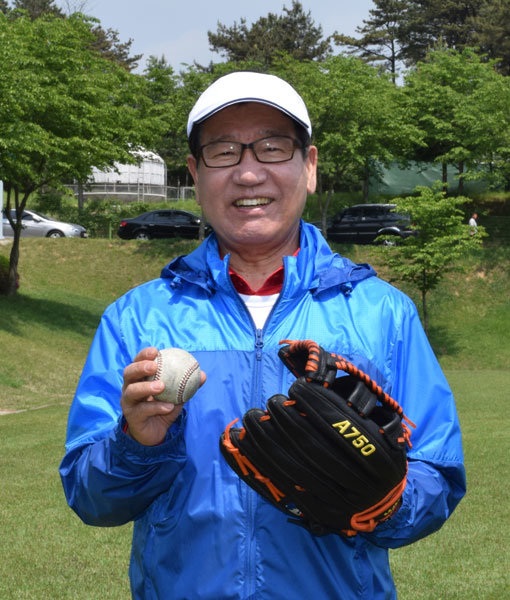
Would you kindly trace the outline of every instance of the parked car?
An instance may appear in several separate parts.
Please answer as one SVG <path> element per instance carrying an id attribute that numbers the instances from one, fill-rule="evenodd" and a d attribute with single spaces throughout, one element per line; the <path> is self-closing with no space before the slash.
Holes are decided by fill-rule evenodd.
<path id="1" fill-rule="evenodd" d="M 82 226 L 77 224 L 62 222 L 32 210 L 25 210 L 22 215 L 22 224 L 21 237 L 50 237 L 54 238 L 61 237 L 88 237 L 86 229 Z M 3 227 L 3 235 L 6 237 L 13 237 L 13 230 L 5 213 L 4 212 L 2 221 Z M 15 221 L 16 217 L 15 210 L 11 208 L 11 218 Z"/>
<path id="2" fill-rule="evenodd" d="M 117 233 L 117 235 L 123 239 L 129 239 L 146 240 L 154 238 L 170 238 L 174 237 L 193 238 L 198 238 L 201 219 L 196 215 L 187 211 L 171 209 L 159 209 L 143 213 L 133 218 L 125 219 L 121 220 Z M 209 234 L 211 228 L 206 224 L 205 234 Z"/>
<path id="3" fill-rule="evenodd" d="M 312 226 L 313 224 L 324 236 L 325 234 L 323 227 L 322 221 L 311 221 L 309 222 Z M 326 226 L 330 225 L 329 224 L 329 221 L 327 221 Z"/>
<path id="4" fill-rule="evenodd" d="M 372 244 L 378 236 L 385 235 L 395 236 L 395 242 L 399 238 L 406 238 L 417 233 L 411 226 L 411 221 L 409 215 L 394 212 L 395 204 L 360 204 L 346 208 L 332 218 L 328 224 L 327 234 L 328 240 L 342 243 L 365 244 Z"/>

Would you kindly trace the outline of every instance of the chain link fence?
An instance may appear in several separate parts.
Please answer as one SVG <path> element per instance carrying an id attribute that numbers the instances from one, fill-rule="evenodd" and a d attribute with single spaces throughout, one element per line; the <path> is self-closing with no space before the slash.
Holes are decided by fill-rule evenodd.
<path id="1" fill-rule="evenodd" d="M 144 202 L 168 200 L 183 200 L 194 199 L 195 196 L 194 187 L 190 186 L 175 187 L 140 183 L 91 183 L 83 186 L 82 191 L 84 198 L 105 199 L 113 198 L 127 202 Z M 78 195 L 80 186 L 76 184 L 71 184 L 66 186 L 76 195 Z"/>

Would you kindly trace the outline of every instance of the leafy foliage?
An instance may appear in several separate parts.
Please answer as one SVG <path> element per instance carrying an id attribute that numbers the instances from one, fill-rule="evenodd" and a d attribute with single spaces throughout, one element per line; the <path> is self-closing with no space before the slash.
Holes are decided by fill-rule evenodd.
<path id="1" fill-rule="evenodd" d="M 464 179 L 483 174 L 473 167 L 482 160 L 491 165 L 493 180 L 506 167 L 510 154 L 504 121 L 507 110 L 505 86 L 500 78 L 493 79 L 494 63 L 470 50 L 459 52 L 441 46 L 431 54 L 443 52 L 445 57 L 441 67 L 439 59 L 428 58 L 426 63 L 434 63 L 434 67 L 420 65 L 411 71 L 405 92 L 400 88 L 393 93 L 377 69 L 363 67 L 359 62 L 348 63 L 345 56 L 328 57 L 318 60 L 296 59 L 293 53 L 265 55 L 261 50 L 264 31 L 287 16 L 270 14 L 249 27 L 246 23 L 229 28 L 219 25 L 230 34 L 225 35 L 239 51 L 226 54 L 230 62 L 210 65 L 206 70 L 196 65 L 177 75 L 164 60 L 151 57 L 145 73 L 154 92 L 152 97 L 166 117 L 169 128 L 157 149 L 167 162 L 169 178 L 181 182 L 186 181 L 185 155 L 187 151 L 185 128 L 188 112 L 198 95 L 210 81 L 224 73 L 236 69 L 270 71 L 289 79 L 306 99 L 314 126 L 314 141 L 319 147 L 319 197 L 321 201 L 341 185 L 343 190 L 378 175 L 378 165 L 392 159 L 444 162 L 446 175 L 446 165 L 454 165 L 463 175 L 459 178 L 460 194 Z M 401 42 L 411 22 L 419 29 L 436 3 L 401 0 L 377 0 L 364 28 L 358 28 L 364 39 L 351 49 L 367 63 L 386 63 L 396 74 L 396 63 L 403 57 Z M 443 21 L 446 28 L 446 15 L 455 13 L 457 25 L 476 13 L 477 2 L 469 0 L 467 7 L 454 9 L 449 2 L 443 6 L 427 43 L 433 43 Z M 469 90 L 469 78 L 475 78 L 475 85 Z M 368 188 L 365 184 L 363 197 L 367 200 Z M 323 200 L 323 212 L 327 212 L 327 200 Z M 166 89 L 162 84 L 163 77 L 167 78 Z M 303 11 L 294 3 L 293 10 Z"/>
<path id="2" fill-rule="evenodd" d="M 188 173 L 186 163 L 186 156 L 189 152 L 186 129 L 188 115 L 193 105 L 200 94 L 213 80 L 224 72 L 225 68 L 233 69 L 231 64 L 217 66 L 208 71 L 196 66 L 189 66 L 178 74 L 174 73 L 173 69 L 167 62 L 163 55 L 160 59 L 152 55 L 147 61 L 144 76 L 147 82 L 147 93 L 153 104 L 153 111 L 165 121 L 165 130 L 155 143 L 155 149 L 166 162 L 169 180 L 174 180 L 180 184 L 187 181 Z"/>
<path id="3" fill-rule="evenodd" d="M 3 67 L 0 83 L 0 175 L 7 193 L 6 209 L 15 208 L 14 241 L 11 256 L 11 293 L 14 293 L 22 212 L 31 193 L 46 185 L 58 186 L 62 181 L 73 179 L 84 182 L 94 166 L 101 169 L 111 166 L 115 162 L 133 162 L 132 150 L 142 146 L 150 148 L 154 139 L 161 134 L 164 123 L 154 112 L 149 98 L 146 94 L 146 82 L 143 77 L 131 74 L 116 64 L 103 58 L 89 47 L 93 38 L 90 22 L 80 15 L 73 15 L 67 19 L 45 16 L 31 21 L 26 15 L 12 20 L 0 14 L 0 63 Z"/>
<path id="4" fill-rule="evenodd" d="M 495 163 L 508 154 L 508 147 L 510 136 L 510 81 L 495 71 L 493 62 L 488 62 L 470 49 L 465 49 L 461 52 L 447 49 L 439 49 L 430 53 L 425 61 L 420 63 L 406 75 L 404 92 L 410 117 L 425 134 L 425 145 L 417 158 L 423 160 L 434 160 L 446 164 L 470 168 L 482 162 Z M 470 176 L 476 176 L 474 169 Z"/>
<path id="5" fill-rule="evenodd" d="M 109 166 L 116 160 L 132 162 L 130 150 L 138 145 L 149 145 L 162 124 L 151 115 L 150 99 L 145 95 L 145 82 L 142 77 L 129 74 L 88 48 L 92 35 L 87 21 L 76 15 L 66 20 L 47 17 L 31 22 L 23 17 L 10 23 L 5 19 L 0 19 L 0 59 L 4 67 L 0 84 L 0 118 L 3 124 L 0 134 L 0 172 L 8 190 L 14 188 L 31 191 L 46 184 L 58 182 L 67 177 L 82 179 L 88 175 L 93 165 L 99 168 Z"/>
<path id="6" fill-rule="evenodd" d="M 217 33 L 208 32 L 208 38 L 212 51 L 219 53 L 231 61 L 237 62 L 247 60 L 255 60 L 267 66 L 271 65 L 279 54 L 284 53 L 289 55 L 298 60 L 322 60 L 331 53 L 331 49 L 329 39 L 323 39 L 322 26 L 315 26 L 310 12 L 305 13 L 300 2 L 293 0 L 291 8 L 283 7 L 283 14 L 268 13 L 267 17 L 262 17 L 250 26 L 247 25 L 246 19 L 242 18 L 231 27 L 218 23 Z"/>
<path id="7" fill-rule="evenodd" d="M 385 65 L 392 74 L 396 74 L 396 66 L 401 60 L 409 67 L 425 59 L 430 50 L 438 46 L 459 51 L 471 46 L 479 46 L 492 57 L 500 59 L 500 65 L 502 70 L 508 67 L 510 49 L 508 39 L 510 33 L 509 29 L 510 5 L 506 0 L 374 0 L 375 7 L 369 11 L 370 18 L 363 21 L 363 26 L 355 29 L 360 38 L 336 33 L 334 37 L 337 44 L 349 47 L 349 53 L 355 53 L 365 60 Z"/>
<path id="8" fill-rule="evenodd" d="M 477 15 L 484 0 L 406 0 L 400 23 L 399 37 L 403 58 L 408 65 L 413 65 L 424 59 L 429 51 L 439 43 L 451 49 L 461 50 L 466 47 L 472 45 L 473 20 Z"/>
<path id="9" fill-rule="evenodd" d="M 113 61 L 122 66 L 128 70 L 133 70 L 137 65 L 143 55 L 130 56 L 130 51 L 133 40 L 131 38 L 126 42 L 120 42 L 118 31 L 110 28 L 105 31 L 96 19 L 90 18 L 96 23 L 92 29 L 94 37 L 91 41 L 90 47 L 103 55 L 103 57 Z M 49 15 L 61 18 L 66 18 L 66 14 L 55 4 L 55 0 L 14 0 L 10 8 L 7 0 L 0 0 L 0 13 L 9 14 L 9 18 L 17 18 L 27 13 L 32 21 L 46 15 Z M 84 9 L 87 2 L 83 0 L 80 11 L 71 10 L 69 1 L 67 2 L 68 12 L 80 12 Z"/>
<path id="10" fill-rule="evenodd" d="M 447 272 L 459 268 L 459 260 L 468 250 L 478 248 L 486 234 L 483 227 L 479 227 L 476 235 L 471 236 L 469 228 L 464 222 L 464 214 L 460 207 L 467 202 L 467 197 L 449 197 L 442 191 L 436 188 L 418 187 L 416 196 L 392 199 L 396 206 L 396 212 L 409 213 L 414 228 L 418 231 L 418 235 L 407 238 L 398 246 L 382 246 L 380 250 L 386 263 L 391 270 L 395 280 L 410 282 L 421 292 L 424 326 L 428 331 L 428 314 L 426 302 L 426 294 L 435 288 Z"/>
<path id="11" fill-rule="evenodd" d="M 97 24 L 91 29 L 95 39 L 91 42 L 91 48 L 100 53 L 103 57 L 116 63 L 131 71 L 135 69 L 143 55 L 141 54 L 130 56 L 131 47 L 133 40 L 132 38 L 125 42 L 120 41 L 118 31 L 111 28 L 103 29 L 101 25 Z"/>
<path id="12" fill-rule="evenodd" d="M 178 125 L 172 117 L 174 106 L 173 100 L 175 96 L 179 78 L 174 74 L 174 70 L 167 62 L 164 56 L 160 58 L 151 55 L 147 60 L 144 75 L 147 82 L 147 93 L 154 106 L 154 111 L 167 122 L 167 126 L 159 139 L 155 142 L 154 149 L 165 161 L 167 168 L 174 170 L 182 166 L 186 145 L 186 138 L 176 132 Z"/>
<path id="13" fill-rule="evenodd" d="M 476 44 L 482 51 L 487 53 L 489 57 L 495 59 L 498 71 L 505 75 L 510 75 L 510 2 L 507 0 L 486 0 L 482 5 L 478 14 L 474 20 L 473 44 Z"/>
<path id="14" fill-rule="evenodd" d="M 27 12 L 32 20 L 39 18 L 44 15 L 50 15 L 62 17 L 63 15 L 62 11 L 56 5 L 54 0 L 14 0 L 13 5 L 13 10 L 27 11 Z"/>

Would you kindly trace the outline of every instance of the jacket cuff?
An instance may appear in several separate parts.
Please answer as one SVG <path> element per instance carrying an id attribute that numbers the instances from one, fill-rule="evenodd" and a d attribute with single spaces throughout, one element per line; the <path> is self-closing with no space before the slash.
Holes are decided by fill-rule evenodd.
<path id="1" fill-rule="evenodd" d="M 117 445 L 122 452 L 126 454 L 126 459 L 140 463 L 147 463 L 159 462 L 159 460 L 168 460 L 168 458 L 179 459 L 185 458 L 186 454 L 184 435 L 186 416 L 185 411 L 182 411 L 178 418 L 167 431 L 165 438 L 159 445 L 153 446 L 145 446 L 134 439 L 126 433 L 127 427 L 127 423 L 123 415 L 120 417 L 118 422 L 111 435 L 113 443 Z"/>

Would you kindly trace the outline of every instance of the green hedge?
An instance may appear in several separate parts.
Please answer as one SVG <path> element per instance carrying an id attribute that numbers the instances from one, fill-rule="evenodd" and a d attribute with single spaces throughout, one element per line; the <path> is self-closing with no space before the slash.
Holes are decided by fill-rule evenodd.
<path id="1" fill-rule="evenodd" d="M 121 220 L 135 217 L 141 213 L 160 208 L 169 208 L 187 210 L 200 215 L 200 209 L 194 200 L 188 200 L 157 202 L 125 202 L 116 198 L 104 199 L 89 199 L 85 201 L 83 209 L 79 210 L 75 197 L 53 191 L 43 194 L 36 195 L 30 202 L 30 207 L 37 211 L 48 215 L 60 220 L 79 224 L 86 228 L 90 237 L 101 238 L 115 236 L 118 227 Z"/>

